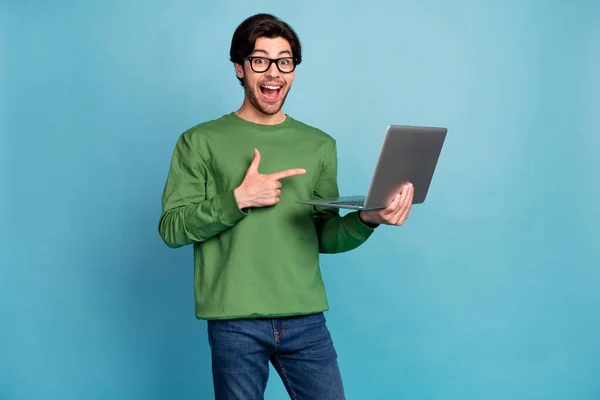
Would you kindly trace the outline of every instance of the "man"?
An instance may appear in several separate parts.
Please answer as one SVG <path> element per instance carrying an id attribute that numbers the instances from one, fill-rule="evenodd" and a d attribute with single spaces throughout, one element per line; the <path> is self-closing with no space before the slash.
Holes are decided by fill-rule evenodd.
<path id="1" fill-rule="evenodd" d="M 285 114 L 282 108 L 302 59 L 299 38 L 289 25 L 271 15 L 259 14 L 246 19 L 233 34 L 230 57 L 245 94 L 242 105 L 237 111 L 198 125 L 183 133 L 176 144 L 163 196 L 163 211 L 159 224 L 159 232 L 167 245 L 174 248 L 194 244 L 194 280 L 196 317 L 207 321 L 213 368 L 214 391 L 217 399 L 262 400 L 267 383 L 270 361 L 279 374 L 292 399 L 344 399 L 344 391 L 336 354 L 323 314 L 329 308 L 319 267 L 319 253 L 339 253 L 352 250 L 364 243 L 379 224 L 402 225 L 408 216 L 414 191 L 411 185 L 404 187 L 387 209 L 347 213 L 343 218 L 337 209 L 296 204 L 298 199 L 338 197 L 336 142 L 332 137 Z"/>

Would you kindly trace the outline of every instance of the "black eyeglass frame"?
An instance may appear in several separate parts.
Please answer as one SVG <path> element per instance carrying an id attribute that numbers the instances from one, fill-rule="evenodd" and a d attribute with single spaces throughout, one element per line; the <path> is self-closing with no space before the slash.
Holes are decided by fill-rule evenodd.
<path id="1" fill-rule="evenodd" d="M 242 59 L 245 61 L 249 61 L 251 69 L 256 73 L 263 73 L 269 70 L 274 62 L 278 70 L 282 73 L 292 73 L 296 69 L 297 65 L 297 59 L 293 57 L 281 57 L 276 59 L 272 59 L 267 57 L 261 56 L 249 56 Z M 254 59 L 263 59 L 269 61 L 268 65 L 265 70 L 259 71 L 255 70 L 252 60 Z M 279 63 L 280 60 L 286 60 L 288 59 L 292 60 L 292 64 L 293 66 L 292 70 L 288 71 L 283 71 L 280 66 Z"/>

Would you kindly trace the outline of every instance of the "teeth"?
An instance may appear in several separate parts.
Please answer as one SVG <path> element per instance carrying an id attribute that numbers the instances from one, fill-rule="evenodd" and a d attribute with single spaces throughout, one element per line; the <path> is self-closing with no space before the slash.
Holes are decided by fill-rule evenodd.
<path id="1" fill-rule="evenodd" d="M 275 90 L 277 90 L 281 88 L 281 86 L 274 86 L 264 85 L 262 86 L 268 89 Z"/>

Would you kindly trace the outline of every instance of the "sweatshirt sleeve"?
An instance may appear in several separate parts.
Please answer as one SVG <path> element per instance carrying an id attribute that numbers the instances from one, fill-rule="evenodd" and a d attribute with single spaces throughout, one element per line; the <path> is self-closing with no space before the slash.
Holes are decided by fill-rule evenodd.
<path id="1" fill-rule="evenodd" d="M 329 254 L 346 252 L 355 249 L 365 242 L 371 235 L 375 229 L 366 225 L 359 219 L 359 211 L 354 211 L 349 213 L 344 216 L 340 216 L 339 209 L 333 207 L 315 206 L 314 216 L 319 242 L 319 249 L 321 253 Z M 337 149 L 334 141 L 332 146 L 325 154 L 325 158 L 315 187 L 314 194 L 315 198 L 320 199 L 339 197 L 339 191 L 337 181 Z"/>
<path id="2" fill-rule="evenodd" d="M 189 244 L 206 240 L 233 226 L 247 214 L 239 209 L 234 193 L 233 188 L 211 198 L 207 200 L 205 191 L 206 183 L 207 169 L 199 153 L 191 141 L 189 135 L 184 133 L 179 139 L 173 153 L 170 167 L 162 197 L 162 213 L 159 220 L 159 233 L 164 242 L 171 248 L 177 248 Z"/>

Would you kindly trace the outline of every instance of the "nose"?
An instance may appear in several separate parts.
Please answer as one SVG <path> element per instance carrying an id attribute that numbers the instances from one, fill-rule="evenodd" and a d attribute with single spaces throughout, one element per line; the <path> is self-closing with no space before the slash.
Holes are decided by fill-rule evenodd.
<path id="1" fill-rule="evenodd" d="M 277 77 L 279 76 L 279 72 L 276 62 L 272 62 L 267 71 L 265 71 L 265 74 L 270 77 Z"/>

